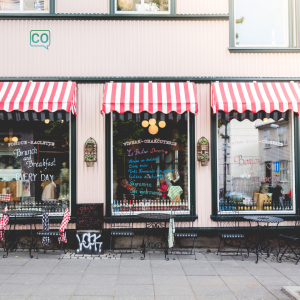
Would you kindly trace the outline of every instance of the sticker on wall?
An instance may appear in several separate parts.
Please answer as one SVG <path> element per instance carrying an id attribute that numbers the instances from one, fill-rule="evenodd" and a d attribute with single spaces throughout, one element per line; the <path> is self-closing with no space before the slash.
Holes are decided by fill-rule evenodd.
<path id="1" fill-rule="evenodd" d="M 30 45 L 33 47 L 43 47 L 47 49 L 48 51 L 51 41 L 51 35 L 49 30 L 31 30 L 30 33 Z"/>

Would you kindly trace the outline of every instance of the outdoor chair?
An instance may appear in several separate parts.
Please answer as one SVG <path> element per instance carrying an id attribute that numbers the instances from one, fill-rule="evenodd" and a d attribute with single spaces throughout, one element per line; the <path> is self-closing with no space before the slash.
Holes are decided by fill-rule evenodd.
<path id="1" fill-rule="evenodd" d="M 220 253 L 221 262 L 223 260 L 221 256 L 231 256 L 231 254 L 225 254 L 225 255 L 222 253 L 232 253 L 232 251 L 224 250 L 222 251 L 221 245 L 222 241 L 224 242 L 224 246 L 225 248 L 226 241 L 237 241 L 239 244 L 236 255 L 238 255 L 240 249 L 240 254 L 243 261 L 242 245 L 242 241 L 245 237 L 243 233 L 241 231 L 239 227 L 239 211 L 234 211 L 229 215 L 221 211 L 219 211 L 217 215 L 218 225 L 218 241 L 219 239 L 218 254 Z"/>
<path id="2" fill-rule="evenodd" d="M 299 252 L 300 246 L 300 210 L 298 210 L 296 217 L 295 226 L 293 230 L 291 231 L 291 235 L 286 235 L 280 234 L 278 238 L 279 247 L 278 260 L 276 260 L 280 263 L 282 262 L 282 258 L 285 254 L 288 249 L 290 249 L 295 256 L 296 262 L 295 264 L 297 265 L 300 259 L 300 253 L 297 254 L 296 251 L 297 249 Z M 282 254 L 280 254 L 281 251 L 280 246 L 280 242 L 282 239 L 285 243 L 285 247 Z"/>
<path id="3" fill-rule="evenodd" d="M 44 254 L 46 251 L 45 246 L 50 245 L 48 244 L 53 244 L 52 238 L 58 238 L 58 243 L 61 244 L 59 260 L 61 259 L 61 256 L 64 244 L 67 244 L 66 228 L 69 222 L 70 218 L 70 214 L 68 208 L 67 208 L 63 217 L 61 220 L 61 216 L 55 216 L 51 217 L 51 222 L 49 222 L 49 213 L 52 209 L 52 205 L 45 205 L 45 210 L 43 214 L 42 223 L 43 221 L 43 230 L 37 232 L 37 236 L 41 238 L 41 242 L 38 248 L 37 258 L 37 260 L 39 255 L 40 249 L 42 246 L 44 249 Z M 66 253 L 65 250 L 64 253 Z"/>
<path id="4" fill-rule="evenodd" d="M 114 211 L 115 209 L 113 205 L 111 207 L 111 221 L 110 242 L 110 256 L 112 252 L 112 250 L 115 254 L 113 247 L 112 249 L 113 239 L 115 237 L 123 238 L 127 238 L 130 237 L 131 239 L 131 248 L 130 246 L 131 259 L 133 259 L 133 252 L 132 247 L 134 234 L 133 229 L 133 208 L 129 207 L 127 208 L 128 210 L 120 212 Z M 120 251 L 116 253 L 123 253 Z"/>
<path id="5" fill-rule="evenodd" d="M 182 211 L 175 210 L 174 211 L 172 206 L 171 212 L 170 219 L 174 219 L 175 227 L 174 240 L 174 244 L 172 248 L 171 252 L 174 256 L 174 247 L 176 239 L 192 239 L 193 242 L 192 247 L 188 254 L 189 255 L 194 255 L 195 260 L 197 260 L 195 249 L 195 238 L 197 238 L 197 234 L 193 226 L 193 216 L 194 214 L 193 205 L 190 210 L 189 209 L 188 214 L 183 214 Z M 178 255 L 183 255 L 187 254 L 180 251 L 180 253 L 175 253 Z M 174 257 L 173 255 L 173 259 L 175 259 Z"/>

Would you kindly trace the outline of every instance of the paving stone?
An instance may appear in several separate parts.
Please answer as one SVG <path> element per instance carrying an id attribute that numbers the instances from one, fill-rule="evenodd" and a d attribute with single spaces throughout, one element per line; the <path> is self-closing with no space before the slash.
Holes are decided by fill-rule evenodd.
<path id="1" fill-rule="evenodd" d="M 150 297 L 154 297 L 153 285 L 116 285 L 115 296 L 125 296 L 140 297 L 141 300 L 142 298 L 143 300 L 144 296 Z"/>
<path id="2" fill-rule="evenodd" d="M 43 295 L 42 298 L 42 300 L 57 300 L 58 298 L 58 296 L 56 295 Z M 31 295 L 25 300 L 41 300 L 41 296 L 39 295 Z M 59 300 L 69 300 L 70 298 L 70 296 L 68 295 L 59 295 Z"/>
<path id="3" fill-rule="evenodd" d="M 0 274 L 11 274 L 17 272 L 19 270 L 23 268 L 20 266 L 2 266 L 1 264 L 0 270 Z"/>
<path id="4" fill-rule="evenodd" d="M 183 297 L 181 296 L 169 296 L 165 295 L 161 296 L 160 295 L 156 295 L 155 298 L 155 300 L 183 300 Z M 185 300 L 196 300 L 195 296 L 186 296 L 185 294 L 184 299 Z"/>
<path id="5" fill-rule="evenodd" d="M 8 296 L 7 298 L 13 299 L 13 297 L 18 296 L 27 296 L 31 294 L 37 289 L 37 285 L 33 284 L 20 284 L 16 283 L 14 284 L 2 284 L 1 287 L 1 296 Z"/>
<path id="6" fill-rule="evenodd" d="M 155 296 L 181 296 L 183 297 L 188 296 L 192 296 L 195 294 L 194 293 L 191 287 L 187 285 L 173 285 L 175 284 L 159 285 L 155 284 L 154 287 L 155 292 Z"/>
<path id="7" fill-rule="evenodd" d="M 219 287 L 220 286 L 225 286 L 225 284 L 221 277 L 219 276 L 187 276 L 187 278 L 190 283 L 192 287 L 195 286 L 204 287 L 208 286 L 214 289 Z"/>
<path id="8" fill-rule="evenodd" d="M 299 285 L 300 287 L 300 269 L 299 271 L 299 276 L 291 275 L 287 275 L 285 276 L 296 284 L 294 285 Z"/>
<path id="9" fill-rule="evenodd" d="M 131 267 L 127 266 L 123 267 L 120 266 L 119 273 L 119 275 L 126 275 L 124 274 L 133 275 L 148 275 L 152 274 L 151 269 L 152 268 L 145 266 L 147 267 Z"/>
<path id="10" fill-rule="evenodd" d="M 215 268 L 219 275 L 228 275 L 241 276 L 245 276 L 250 275 L 248 271 L 246 269 L 242 268 L 222 268 L 224 267 L 218 268 L 217 267 Z"/>
<path id="11" fill-rule="evenodd" d="M 118 276 L 119 275 L 106 275 L 98 274 L 97 276 L 93 275 L 84 274 L 82 278 L 81 279 L 80 284 L 85 284 L 90 285 L 94 284 L 96 285 L 111 284 L 115 284 L 117 280 Z"/>
<path id="12" fill-rule="evenodd" d="M 73 295 L 88 296 L 113 296 L 115 292 L 115 284 L 106 284 L 102 285 L 98 284 L 97 285 L 85 284 L 79 284 L 76 289 Z"/>
<path id="13" fill-rule="evenodd" d="M 136 285 L 140 284 L 144 285 L 153 284 L 153 282 L 152 275 L 144 275 L 140 276 L 136 275 L 118 275 L 117 284 L 120 285 L 124 284 L 129 285 Z"/>
<path id="14" fill-rule="evenodd" d="M 5 284 L 31 284 L 38 285 L 46 278 L 47 274 L 25 274 L 27 275 L 21 274 L 12 274 L 5 282 Z"/>
<path id="15" fill-rule="evenodd" d="M 214 296 L 214 297 L 218 296 L 220 298 L 218 299 L 223 299 L 223 296 L 228 295 L 230 296 L 233 295 L 233 294 L 228 287 L 224 285 L 222 286 L 213 287 L 208 285 L 206 286 L 193 286 L 192 288 L 194 293 L 197 297 L 199 296 L 206 297 L 210 297 Z"/>
<path id="16" fill-rule="evenodd" d="M 41 298 L 39 299 L 42 299 L 44 295 L 49 296 L 56 296 L 58 297 L 62 295 L 72 295 L 75 290 L 77 286 L 76 284 L 53 284 L 41 283 L 36 289 L 32 295 L 40 295 Z"/>
<path id="17" fill-rule="evenodd" d="M 275 269 L 273 268 L 268 267 L 266 268 L 246 268 L 247 271 L 252 275 L 257 275 L 264 276 L 262 275 L 268 276 L 283 275 Z"/>
<path id="18" fill-rule="evenodd" d="M 104 267 L 100 265 L 98 266 L 92 266 L 94 267 L 88 266 L 86 269 L 84 273 L 90 275 L 104 275 L 102 274 L 109 275 L 117 275 L 119 272 L 119 266 L 115 267 Z"/>
<path id="19" fill-rule="evenodd" d="M 271 286 L 268 285 L 263 287 L 265 288 L 277 298 L 281 300 L 289 300 L 292 298 L 286 294 L 282 291 L 282 286 L 275 285 L 271 285 Z"/>
<path id="20" fill-rule="evenodd" d="M 112 296 L 101 296 L 97 295 L 99 296 L 73 296 L 72 295 L 71 300 L 112 300 L 115 298 Z M 70 299 L 69 297 L 68 299 Z"/>
<path id="21" fill-rule="evenodd" d="M 296 285 L 292 281 L 283 275 L 268 276 L 264 276 L 256 275 L 254 277 L 256 278 L 258 282 L 259 282 L 263 285 L 270 285 L 287 286 L 291 286 Z"/>
<path id="22" fill-rule="evenodd" d="M 171 284 L 176 285 L 189 285 L 189 282 L 186 276 L 169 275 L 168 276 L 164 275 L 158 275 L 154 274 L 153 277 L 153 283 L 156 284 L 166 285 Z"/>
<path id="23" fill-rule="evenodd" d="M 69 274 L 67 275 L 49 275 L 44 279 L 42 283 L 45 284 L 79 284 L 82 278 L 82 274 L 78 274 L 72 275 L 74 274 Z"/>

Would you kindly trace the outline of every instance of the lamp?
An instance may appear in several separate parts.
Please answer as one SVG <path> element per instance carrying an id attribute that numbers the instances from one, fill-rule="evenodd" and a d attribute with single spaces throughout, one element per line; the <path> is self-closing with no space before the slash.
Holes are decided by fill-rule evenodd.
<path id="1" fill-rule="evenodd" d="M 147 120 L 143 120 L 145 121 L 142 121 L 142 126 L 146 128 L 147 126 L 148 128 L 149 122 Z"/>
<path id="2" fill-rule="evenodd" d="M 156 124 L 156 120 L 153 118 L 149 120 L 149 124 L 152 126 Z"/>
<path id="3" fill-rule="evenodd" d="M 18 138 L 16 137 L 12 137 L 12 142 L 18 142 Z"/>
<path id="4" fill-rule="evenodd" d="M 164 121 L 160 121 L 159 124 L 160 129 L 161 128 L 165 128 L 166 124 L 166 122 Z"/>
<path id="5" fill-rule="evenodd" d="M 150 128 L 148 130 L 150 134 L 154 135 L 158 133 L 158 127 L 156 125 L 152 125 L 148 127 Z"/>
<path id="6" fill-rule="evenodd" d="M 268 118 L 264 118 L 263 121 L 266 122 L 268 121 Z"/>
<path id="7" fill-rule="evenodd" d="M 45 121 L 45 124 L 49 124 L 50 120 L 49 119 L 45 119 L 44 123 Z"/>
<path id="8" fill-rule="evenodd" d="M 4 140 L 4 142 L 8 142 L 8 137 L 5 137 Z"/>

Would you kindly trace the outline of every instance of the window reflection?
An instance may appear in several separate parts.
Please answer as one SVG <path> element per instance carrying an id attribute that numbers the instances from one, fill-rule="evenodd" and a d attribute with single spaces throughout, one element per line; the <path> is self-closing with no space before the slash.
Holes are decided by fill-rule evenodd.
<path id="1" fill-rule="evenodd" d="M 292 119 L 288 117 L 277 120 L 264 118 L 264 120 L 258 119 L 251 121 L 247 119 L 240 121 L 233 118 L 226 121 L 221 114 L 218 119 L 218 162 L 219 184 L 219 209 L 227 211 L 235 210 L 256 211 L 293 210 L 293 166 L 292 143 Z"/>

